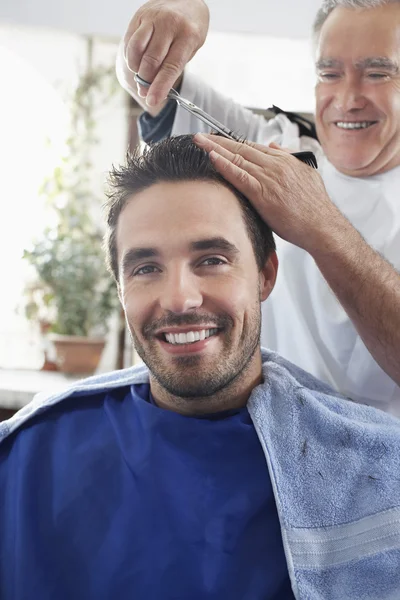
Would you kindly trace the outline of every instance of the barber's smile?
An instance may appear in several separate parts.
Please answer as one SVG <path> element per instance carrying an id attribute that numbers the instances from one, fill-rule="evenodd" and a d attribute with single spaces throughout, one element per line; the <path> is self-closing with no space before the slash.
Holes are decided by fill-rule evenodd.
<path id="1" fill-rule="evenodd" d="M 183 354 L 200 352 L 216 342 L 222 329 L 210 326 L 189 326 L 185 328 L 167 328 L 157 332 L 156 337 L 160 343 L 163 349 L 172 354 Z"/>
<path id="2" fill-rule="evenodd" d="M 359 120 L 355 121 L 345 120 L 343 121 L 338 121 L 332 122 L 335 126 L 340 132 L 353 134 L 356 133 L 358 134 L 366 131 L 371 129 L 375 125 L 379 122 L 375 120 Z"/>

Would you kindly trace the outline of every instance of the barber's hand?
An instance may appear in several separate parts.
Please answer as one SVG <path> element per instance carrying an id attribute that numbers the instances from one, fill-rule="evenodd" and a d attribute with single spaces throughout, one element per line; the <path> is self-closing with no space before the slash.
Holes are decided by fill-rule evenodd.
<path id="1" fill-rule="evenodd" d="M 340 229 L 347 221 L 330 199 L 318 172 L 275 144 L 267 147 L 260 144 L 236 142 L 219 136 L 196 134 L 194 138 L 195 143 L 210 153 L 210 157 L 217 171 L 236 188 L 246 196 L 263 219 L 280 237 L 312 253 L 320 249 L 332 231 Z"/>
<path id="2" fill-rule="evenodd" d="M 203 0 L 149 0 L 136 13 L 130 23 L 124 38 L 122 52 L 117 64 L 118 77 L 123 87 L 129 91 L 136 86 L 133 72 L 137 72 L 142 79 L 153 83 L 149 89 L 140 87 L 139 92 L 141 96 L 147 95 L 147 102 L 149 106 L 159 105 L 165 98 L 168 92 L 182 73 L 185 66 L 204 43 L 207 35 L 209 23 L 209 10 Z M 125 65 L 119 64 L 121 60 L 125 61 Z"/>

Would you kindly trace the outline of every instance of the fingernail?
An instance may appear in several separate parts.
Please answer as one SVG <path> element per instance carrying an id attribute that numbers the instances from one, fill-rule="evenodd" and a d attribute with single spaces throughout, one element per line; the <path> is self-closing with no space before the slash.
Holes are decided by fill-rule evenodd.
<path id="1" fill-rule="evenodd" d="M 205 136 L 200 133 L 196 133 L 194 137 L 195 142 L 204 143 L 207 141 L 207 137 L 206 139 Z"/>
<path id="2" fill-rule="evenodd" d="M 157 102 L 156 103 L 157 97 L 152 94 L 151 94 L 147 96 L 146 100 L 146 104 L 149 106 L 156 106 Z"/>
<path id="3" fill-rule="evenodd" d="M 137 85 L 137 89 L 139 97 L 144 98 L 146 97 L 146 95 L 143 91 L 141 86 L 138 83 Z"/>

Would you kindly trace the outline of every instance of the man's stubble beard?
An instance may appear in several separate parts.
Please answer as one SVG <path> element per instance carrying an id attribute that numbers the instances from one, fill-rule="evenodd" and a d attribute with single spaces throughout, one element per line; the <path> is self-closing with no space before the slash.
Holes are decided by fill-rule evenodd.
<path id="1" fill-rule="evenodd" d="M 174 368 L 167 368 L 159 357 L 159 351 L 155 350 L 158 343 L 153 337 L 145 338 L 148 345 L 147 350 L 128 322 L 128 327 L 133 344 L 138 354 L 148 368 L 152 376 L 167 393 L 182 399 L 195 400 L 212 396 L 223 393 L 224 388 L 232 394 L 249 368 L 253 358 L 260 346 L 261 320 L 261 306 L 259 302 L 257 308 L 253 311 L 249 320 L 248 330 L 244 334 L 233 356 L 228 355 L 231 344 L 229 332 L 224 329 L 220 335 L 225 336 L 223 348 L 218 359 L 218 364 L 212 362 L 212 367 L 207 365 L 202 368 L 200 362 L 205 360 L 201 355 L 173 356 Z"/>

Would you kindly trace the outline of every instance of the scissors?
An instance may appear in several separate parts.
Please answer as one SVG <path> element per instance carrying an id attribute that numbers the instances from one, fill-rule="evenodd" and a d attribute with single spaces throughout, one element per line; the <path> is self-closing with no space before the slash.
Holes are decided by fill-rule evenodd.
<path id="1" fill-rule="evenodd" d="M 224 136 L 235 141 L 242 141 L 240 137 L 217 120 L 188 100 L 184 98 L 173 88 L 171 88 L 167 95 L 167 98 L 175 100 L 178 104 L 180 106 L 195 116 L 213 129 L 217 131 Z M 134 78 L 137 83 L 144 87 L 150 87 L 150 83 L 143 79 L 136 73 Z"/>
<path id="2" fill-rule="evenodd" d="M 239 136 L 203 110 L 188 100 L 184 98 L 173 88 L 171 88 L 167 95 L 167 98 L 175 100 L 178 104 L 180 106 L 195 116 L 206 124 L 212 129 L 216 131 L 225 137 L 238 142 L 243 142 L 243 138 Z M 291 154 L 303 162 L 316 169 L 318 168 L 315 155 L 311 152 L 300 152 Z M 134 80 L 140 85 L 147 88 L 150 87 L 151 83 L 145 80 L 135 73 Z"/>

